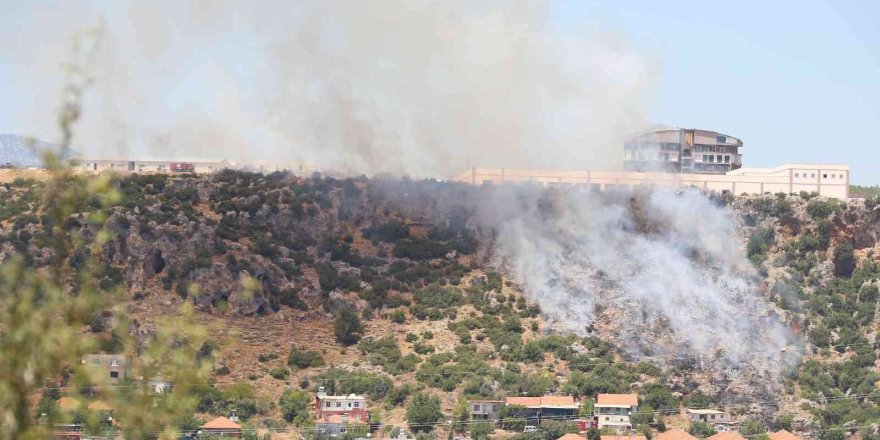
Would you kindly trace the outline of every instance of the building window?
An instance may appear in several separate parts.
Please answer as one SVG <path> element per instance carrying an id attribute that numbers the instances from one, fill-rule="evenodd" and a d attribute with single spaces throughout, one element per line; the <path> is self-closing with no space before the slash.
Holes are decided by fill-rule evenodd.
<path id="1" fill-rule="evenodd" d="M 115 358 L 115 357 L 111 359 L 110 365 L 116 367 L 114 366 L 119 366 L 119 362 L 117 358 Z"/>
<path id="2" fill-rule="evenodd" d="M 726 163 L 730 163 L 730 156 L 724 156 L 724 162 Z"/>
<path id="3" fill-rule="evenodd" d="M 794 173 L 794 177 L 797 178 L 799 177 L 799 173 Z"/>
<path id="4" fill-rule="evenodd" d="M 337 408 L 341 408 L 342 404 L 341 406 L 341 402 L 336 402 L 336 406 Z"/>
<path id="5" fill-rule="evenodd" d="M 480 410 L 480 405 L 473 405 L 473 411 L 475 412 L 479 412 Z"/>
<path id="6" fill-rule="evenodd" d="M 101 359 L 99 358 L 95 358 L 92 361 L 94 366 L 95 365 L 100 365 L 101 363 Z"/>
<path id="7" fill-rule="evenodd" d="M 828 178 L 828 175 L 827 174 L 823 174 L 823 178 Z"/>
<path id="8" fill-rule="evenodd" d="M 815 173 L 811 173 L 811 178 L 815 178 L 816 176 L 816 174 Z"/>
<path id="9" fill-rule="evenodd" d="M 717 136 L 716 140 L 718 144 L 719 143 L 727 143 L 727 139 L 726 136 Z"/>
<path id="10" fill-rule="evenodd" d="M 359 406 L 359 402 L 354 402 L 353 405 L 356 408 L 360 407 Z"/>
<path id="11" fill-rule="evenodd" d="M 117 371 L 111 371 L 110 373 L 110 377 L 115 379 L 118 378 L 119 374 Z"/>
<path id="12" fill-rule="evenodd" d="M 326 408 L 330 408 L 331 407 L 331 403 L 329 402 L 325 402 L 325 406 Z"/>

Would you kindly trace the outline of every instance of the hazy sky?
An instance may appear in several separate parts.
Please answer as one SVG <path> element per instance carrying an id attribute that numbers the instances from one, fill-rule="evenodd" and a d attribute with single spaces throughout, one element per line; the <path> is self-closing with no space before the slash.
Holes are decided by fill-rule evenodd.
<path id="1" fill-rule="evenodd" d="M 553 2 L 545 32 L 584 38 L 584 27 L 603 41 L 600 49 L 621 47 L 614 57 L 615 70 L 629 66 L 626 92 L 608 94 L 601 99 L 638 99 L 646 120 L 653 123 L 716 130 L 742 139 L 745 166 L 773 166 L 788 162 L 826 162 L 851 164 L 854 183 L 880 184 L 880 153 L 870 133 L 880 125 L 880 2 L 799 0 L 782 2 L 750 1 L 725 2 L 697 1 L 569 1 Z M 69 34 L 75 29 L 93 25 L 101 15 L 115 36 L 105 47 L 112 55 L 102 60 L 102 67 L 117 66 L 102 88 L 127 97 L 123 99 L 100 98 L 100 102 L 87 102 L 87 109 L 102 108 L 92 114 L 92 130 L 124 144 L 138 130 L 140 143 L 151 138 L 149 149 L 163 144 L 163 132 L 198 139 L 204 132 L 196 121 L 223 120 L 222 128 L 204 136 L 219 144 L 232 137 L 252 157 L 268 159 L 274 149 L 261 146 L 284 142 L 271 119 L 253 116 L 273 105 L 262 86 L 272 81 L 272 73 L 263 68 L 268 42 L 291 31 L 282 17 L 273 24 L 273 14 L 240 7 L 229 1 L 194 1 L 188 7 L 167 1 L 168 11 L 135 6 L 130 2 L 45 2 L 6 0 L 0 19 L 0 133 L 34 134 L 51 141 L 58 137 L 51 125 L 60 77 L 52 74 L 69 51 Z M 135 117 L 113 118 L 134 106 L 139 107 Z M 173 21 L 174 16 L 199 16 L 197 21 Z M 152 33 L 139 35 L 140 23 Z M 210 147 L 193 155 L 210 155 Z M 616 114 L 630 114 L 628 109 L 615 109 Z M 506 17 L 515 17 L 521 10 L 511 10 Z M 292 10 L 301 2 L 290 1 Z M 601 85 L 608 79 L 596 76 Z"/>

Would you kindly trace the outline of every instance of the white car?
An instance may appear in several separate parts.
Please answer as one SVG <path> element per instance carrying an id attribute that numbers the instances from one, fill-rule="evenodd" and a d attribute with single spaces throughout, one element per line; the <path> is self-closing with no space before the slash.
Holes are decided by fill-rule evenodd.
<path id="1" fill-rule="evenodd" d="M 524 432 L 526 433 L 537 432 L 537 427 L 533 425 L 528 425 L 524 427 Z"/>

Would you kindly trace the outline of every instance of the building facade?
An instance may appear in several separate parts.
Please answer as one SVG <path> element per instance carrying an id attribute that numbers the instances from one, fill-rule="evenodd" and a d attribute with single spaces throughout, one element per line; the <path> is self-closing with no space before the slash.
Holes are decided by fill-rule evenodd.
<path id="1" fill-rule="evenodd" d="M 189 173 L 212 174 L 233 167 L 232 163 L 224 160 L 218 161 L 157 160 L 134 160 L 86 158 L 79 157 L 73 159 L 71 163 L 73 168 L 82 171 L 94 173 L 108 172 L 149 174 L 153 173 L 160 174 Z"/>
<path id="2" fill-rule="evenodd" d="M 722 174 L 741 168 L 742 157 L 738 150 L 744 145 L 741 140 L 731 136 L 708 130 L 675 128 L 666 128 L 640 133 L 631 137 L 624 143 L 624 171 L 658 171 L 684 173 Z"/>
<path id="3" fill-rule="evenodd" d="M 528 169 L 482 168 L 476 167 L 453 176 L 451 180 L 478 185 L 531 185 L 564 188 L 582 191 L 600 191 L 631 190 L 643 185 L 675 187 L 694 187 L 709 192 L 737 194 L 747 194 L 815 192 L 823 196 L 844 199 L 849 197 L 850 170 L 848 165 L 814 164 L 787 164 L 774 168 L 740 168 L 724 174 L 710 174 L 628 171 L 571 171 Z"/>
<path id="4" fill-rule="evenodd" d="M 366 404 L 366 398 L 363 396 L 352 394 L 345 396 L 334 396 L 326 394 L 324 387 L 320 387 L 316 395 L 315 405 L 316 419 L 325 419 L 333 415 L 346 416 L 348 419 L 356 421 L 369 421 L 369 416 Z"/>
<path id="5" fill-rule="evenodd" d="M 632 429 L 632 425 L 630 417 L 638 408 L 638 396 L 635 394 L 599 394 L 593 410 L 594 418 L 597 423 L 599 429 L 607 427 L 618 430 L 627 430 Z"/>
<path id="6" fill-rule="evenodd" d="M 110 384 L 115 384 L 129 377 L 130 369 L 125 355 L 117 354 L 89 354 L 84 357 L 82 362 L 87 366 L 103 369 Z"/>
<path id="7" fill-rule="evenodd" d="M 526 418 L 529 425 L 538 426 L 543 418 L 556 419 L 574 419 L 577 415 L 579 408 L 579 404 L 570 396 L 543 396 L 539 397 L 506 397 L 505 403 L 512 417 Z"/>
<path id="8" fill-rule="evenodd" d="M 726 424 L 730 422 L 728 415 L 722 411 L 711 409 L 694 409 L 688 408 L 686 412 L 690 421 L 693 422 L 700 422 L 707 423 L 711 425 L 718 424 Z"/>
<path id="9" fill-rule="evenodd" d="M 470 408 L 471 416 L 471 420 L 486 420 L 492 422 L 497 421 L 500 417 L 503 401 L 497 400 L 469 400 L 468 404 Z"/>

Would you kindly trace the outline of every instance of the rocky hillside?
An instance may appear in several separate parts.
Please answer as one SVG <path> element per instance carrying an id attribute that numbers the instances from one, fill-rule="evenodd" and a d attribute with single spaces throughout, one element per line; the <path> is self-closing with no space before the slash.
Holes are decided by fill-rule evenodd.
<path id="1" fill-rule="evenodd" d="M 706 362 L 725 354 L 664 352 L 641 357 L 619 347 L 619 328 L 597 319 L 591 328 L 573 329 L 544 314 L 541 296 L 524 285 L 498 257 L 499 230 L 486 223 L 478 201 L 481 188 L 448 183 L 379 177 L 372 179 L 295 178 L 281 173 L 266 175 L 227 171 L 212 177 L 151 175 L 119 178 L 113 182 L 124 197 L 107 220 L 113 236 L 100 253 L 102 288 L 122 288 L 138 325 L 129 330 L 141 339 L 149 337 L 159 316 L 176 313 L 177 305 L 190 301 L 200 311 L 199 319 L 216 337 L 203 350 L 215 358 L 214 381 L 200 396 L 199 414 L 220 414 L 233 407 L 252 424 L 270 427 L 303 422 L 285 406 L 285 386 L 293 390 L 328 386 L 332 391 L 366 393 L 386 424 L 404 421 L 404 406 L 413 393 L 425 391 L 441 395 L 445 413 L 454 414 L 457 398 L 566 393 L 589 398 L 600 392 L 639 392 L 647 412 L 638 429 L 647 431 L 685 424 L 676 414 L 682 405 L 724 407 L 753 429 L 784 427 L 811 435 L 831 438 L 845 430 L 867 434 L 880 419 L 876 350 L 878 283 L 880 275 L 880 211 L 875 200 L 841 202 L 801 193 L 714 200 L 735 222 L 739 240 L 731 249 L 748 257 L 761 287 L 756 299 L 769 303 L 769 318 L 795 335 L 796 363 L 780 377 Z M 41 183 L 22 179 L 0 186 L 0 261 L 17 254 L 36 267 L 46 264 L 52 251 L 39 240 L 46 222 L 37 208 Z M 639 220 L 643 195 L 631 194 L 610 204 Z M 638 234 L 664 234 L 663 222 L 644 219 L 631 227 Z M 649 327 L 662 340 L 675 340 L 674 329 L 658 320 Z M 547 190 L 538 203 L 548 203 L 538 216 L 554 216 L 554 190 Z M 613 317 L 599 296 L 591 310 L 599 316 Z M 111 316 L 101 315 L 90 331 L 105 332 Z M 90 251 L 83 247 L 70 256 L 72 264 Z M 114 338 L 108 333 L 104 351 L 115 351 Z"/>

